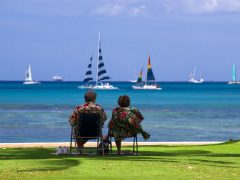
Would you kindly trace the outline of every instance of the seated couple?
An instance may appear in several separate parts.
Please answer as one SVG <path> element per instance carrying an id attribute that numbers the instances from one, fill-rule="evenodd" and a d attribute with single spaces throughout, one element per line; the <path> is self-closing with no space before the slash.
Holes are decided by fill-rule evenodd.
<path id="1" fill-rule="evenodd" d="M 119 107 L 116 107 L 112 112 L 112 116 L 110 121 L 108 125 L 109 131 L 107 132 L 109 132 L 104 138 L 104 140 L 106 140 L 111 136 L 115 138 L 115 142 L 117 147 L 118 154 L 122 153 L 121 152 L 121 144 L 122 140 L 129 137 L 133 137 L 136 133 L 137 134 L 141 133 L 143 137 L 146 141 L 150 136 L 146 131 L 144 131 L 140 123 L 141 123 L 144 118 L 141 114 L 136 108 L 130 107 L 130 99 L 128 96 L 124 95 L 119 97 L 118 102 Z M 107 119 L 106 115 L 103 109 L 100 105 L 95 104 L 96 98 L 96 93 L 92 91 L 88 91 L 84 96 L 85 100 L 85 104 L 78 106 L 70 117 L 69 120 L 70 124 L 73 126 L 75 125 L 78 118 L 78 112 L 82 110 L 100 110 L 101 113 L 100 118 L 101 123 L 101 127 L 103 127 L 104 123 Z M 78 148 L 82 149 L 87 140 L 86 140 L 81 139 L 77 141 Z"/>

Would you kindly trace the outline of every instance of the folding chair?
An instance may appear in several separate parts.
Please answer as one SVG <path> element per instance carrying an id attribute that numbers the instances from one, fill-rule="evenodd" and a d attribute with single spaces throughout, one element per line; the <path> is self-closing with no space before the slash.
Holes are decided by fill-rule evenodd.
<path id="1" fill-rule="evenodd" d="M 136 133 L 133 137 L 133 141 L 132 150 L 133 155 L 138 155 L 138 140 L 137 135 Z M 110 151 L 112 155 L 112 136 L 110 136 L 110 141 L 109 139 L 110 143 Z M 130 136 L 129 138 L 131 138 Z"/>
<path id="2" fill-rule="evenodd" d="M 97 110 L 81 110 L 83 111 L 79 111 L 76 125 L 72 126 L 71 129 L 70 148 L 70 156 L 72 153 L 73 146 L 73 142 L 74 140 L 74 145 L 77 152 L 81 151 L 84 149 L 79 149 L 76 142 L 81 139 L 83 140 L 96 139 L 97 141 L 97 145 L 96 150 L 97 148 L 97 155 L 99 152 L 103 152 L 100 154 L 104 155 L 103 137 L 102 134 L 102 126 L 100 121 L 101 119 L 101 111 Z M 99 144 L 101 144 L 101 147 L 99 147 Z"/>

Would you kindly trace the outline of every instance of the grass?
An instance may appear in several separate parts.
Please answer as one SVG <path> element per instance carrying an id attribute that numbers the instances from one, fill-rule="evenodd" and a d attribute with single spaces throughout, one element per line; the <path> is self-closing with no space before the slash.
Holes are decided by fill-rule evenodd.
<path id="1" fill-rule="evenodd" d="M 162 146 L 142 146 L 139 148 L 141 155 L 137 156 L 118 156 L 114 155 L 110 156 L 85 155 L 81 156 L 72 156 L 72 157 L 65 155 L 60 156 L 52 155 L 55 149 L 43 148 L 26 148 L 0 149 L 0 179 L 72 179 L 76 178 L 81 179 L 135 179 L 139 180 L 142 179 L 198 179 L 240 179 L 240 141 L 232 141 L 218 145 L 192 146 L 176 146 L 172 147 Z"/>

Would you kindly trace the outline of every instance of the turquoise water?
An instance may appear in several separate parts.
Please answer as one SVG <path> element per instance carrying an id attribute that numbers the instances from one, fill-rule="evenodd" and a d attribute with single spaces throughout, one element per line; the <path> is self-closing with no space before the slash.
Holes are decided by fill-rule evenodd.
<path id="1" fill-rule="evenodd" d="M 223 141 L 230 138 L 235 139 L 240 138 L 240 85 L 228 85 L 225 83 L 213 83 L 195 84 L 170 82 L 160 83 L 163 90 L 159 91 L 149 90 L 135 90 L 131 89 L 132 83 L 124 82 L 114 82 L 113 84 L 119 87 L 119 90 L 98 90 L 97 103 L 101 104 L 107 113 L 108 121 L 111 117 L 111 111 L 117 104 L 117 100 L 120 95 L 126 94 L 130 96 L 132 105 L 138 108 L 144 116 L 143 126 L 151 135 L 150 141 Z M 0 82 L 0 143 L 7 142 L 48 142 L 69 141 L 70 133 L 70 127 L 68 123 L 68 117 L 76 106 L 83 103 L 83 96 L 86 90 L 76 88 L 82 83 L 80 82 L 44 82 L 39 85 L 24 85 L 20 82 Z M 104 132 L 108 131 L 105 126 Z"/>

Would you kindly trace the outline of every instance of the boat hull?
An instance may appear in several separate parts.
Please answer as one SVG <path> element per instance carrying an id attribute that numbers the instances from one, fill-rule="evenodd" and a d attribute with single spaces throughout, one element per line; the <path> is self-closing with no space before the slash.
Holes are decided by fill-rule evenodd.
<path id="1" fill-rule="evenodd" d="M 240 84 L 240 81 L 232 81 L 227 83 L 230 85 L 235 84 Z"/>
<path id="2" fill-rule="evenodd" d="M 141 90 L 160 90 L 163 88 L 161 88 L 157 85 L 147 85 L 139 86 L 135 85 L 131 87 L 134 89 Z"/>
<path id="3" fill-rule="evenodd" d="M 118 88 L 114 86 L 109 84 L 110 83 L 105 83 L 107 84 L 94 85 L 90 85 L 86 86 L 88 85 L 78 86 L 78 88 L 83 89 L 93 89 L 108 90 L 113 90 L 118 89 Z"/>
<path id="4" fill-rule="evenodd" d="M 22 83 L 25 85 L 29 85 L 40 84 L 40 82 L 36 81 L 26 81 Z"/>

